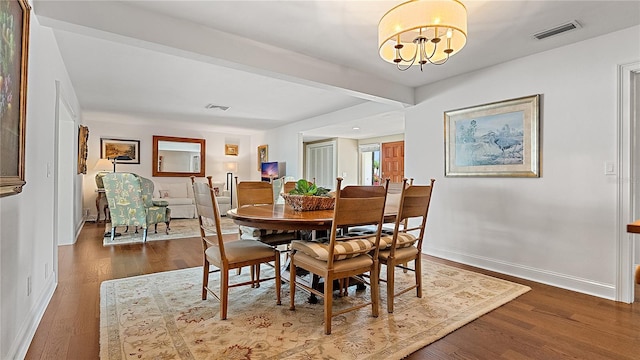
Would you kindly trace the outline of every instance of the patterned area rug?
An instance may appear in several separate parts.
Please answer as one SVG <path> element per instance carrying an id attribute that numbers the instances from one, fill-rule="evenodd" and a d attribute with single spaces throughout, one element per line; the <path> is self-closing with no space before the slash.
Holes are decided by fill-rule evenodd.
<path id="1" fill-rule="evenodd" d="M 157 228 L 158 234 L 154 233 L 153 225 L 148 231 L 147 241 L 165 240 L 196 237 L 200 237 L 199 227 L 199 223 L 197 219 L 173 219 L 170 223 L 169 235 L 165 234 L 165 223 L 160 223 Z M 142 229 L 136 235 L 135 230 L 131 226 L 127 232 L 125 232 L 126 227 L 117 227 L 116 233 L 122 234 L 116 237 L 112 243 L 110 237 L 104 237 L 103 246 L 113 245 L 117 245 L 135 243 L 142 243 Z M 238 226 L 230 219 L 223 217 L 221 220 L 221 229 L 223 234 L 229 234 L 238 233 Z M 111 232 L 111 223 L 106 223 L 105 228 L 105 232 Z"/>
<path id="2" fill-rule="evenodd" d="M 219 302 L 210 295 L 208 300 L 201 301 L 201 268 L 193 268 L 102 282 L 101 288 L 100 358 L 104 360 L 127 359 L 400 359 L 530 290 L 525 286 L 429 261 L 423 260 L 424 296 L 419 300 L 412 291 L 397 298 L 393 315 L 386 312 L 386 292 L 382 283 L 380 317 L 372 318 L 370 306 L 334 317 L 332 321 L 332 335 L 324 335 L 322 299 L 316 304 L 307 303 L 308 292 L 296 291 L 296 311 L 289 311 L 289 284 L 283 285 L 282 306 L 276 306 L 274 282 L 264 282 L 260 288 L 240 287 L 230 289 L 228 320 L 219 320 Z M 364 301 L 370 297 L 369 289 L 359 291 L 350 286 L 349 296 L 337 298 L 334 294 L 334 311 L 348 304 Z M 397 270 L 396 281 L 404 285 L 411 281 L 412 274 Z M 231 271 L 231 282 L 247 280 L 249 271 L 243 271 L 240 276 Z M 210 286 L 217 289 L 218 273 L 211 275 Z"/>

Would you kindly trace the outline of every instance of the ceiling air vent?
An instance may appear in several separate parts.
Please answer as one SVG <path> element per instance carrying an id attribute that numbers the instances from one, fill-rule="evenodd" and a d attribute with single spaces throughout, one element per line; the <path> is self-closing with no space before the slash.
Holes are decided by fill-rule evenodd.
<path id="1" fill-rule="evenodd" d="M 570 22 L 560 25 L 550 29 L 539 32 L 533 35 L 536 39 L 541 40 L 553 36 L 569 31 L 581 28 L 581 25 L 575 20 Z"/>
<path id="2" fill-rule="evenodd" d="M 223 111 L 227 111 L 229 108 L 229 106 L 227 106 L 215 105 L 210 103 L 210 104 L 205 105 L 205 108 L 208 109 L 218 109 Z"/>

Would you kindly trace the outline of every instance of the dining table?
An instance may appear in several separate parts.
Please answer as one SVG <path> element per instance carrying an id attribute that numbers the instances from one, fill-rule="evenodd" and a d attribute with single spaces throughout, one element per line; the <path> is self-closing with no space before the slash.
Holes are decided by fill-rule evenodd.
<path id="1" fill-rule="evenodd" d="M 227 217 L 232 219 L 238 225 L 248 226 L 262 229 L 275 230 L 326 230 L 331 228 L 333 217 L 333 209 L 325 210 L 303 211 L 295 211 L 290 206 L 283 204 L 266 204 L 264 205 L 251 205 L 230 209 L 227 213 Z"/>
<path id="2" fill-rule="evenodd" d="M 246 226 L 271 230 L 327 230 L 331 229 L 333 218 L 333 209 L 323 210 L 301 211 L 296 211 L 288 205 L 284 204 L 270 204 L 266 205 L 251 205 L 230 209 L 227 213 L 227 217 L 233 220 L 236 224 Z M 385 208 L 384 221 L 386 223 L 394 222 L 398 207 L 390 206 Z"/>

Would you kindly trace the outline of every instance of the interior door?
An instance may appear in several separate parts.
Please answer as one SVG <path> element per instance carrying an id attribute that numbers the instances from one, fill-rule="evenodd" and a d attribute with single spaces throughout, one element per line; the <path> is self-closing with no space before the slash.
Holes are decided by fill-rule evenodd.
<path id="1" fill-rule="evenodd" d="M 382 179 L 390 178 L 390 182 L 401 182 L 404 177 L 404 141 L 398 141 L 396 142 L 382 143 L 381 165 L 382 171 Z"/>
<path id="2" fill-rule="evenodd" d="M 331 141 L 332 142 L 315 143 L 306 145 L 306 179 L 312 181 L 315 179 L 317 186 L 333 189 L 335 186 L 335 182 L 337 170 L 335 148 L 335 142 Z"/>

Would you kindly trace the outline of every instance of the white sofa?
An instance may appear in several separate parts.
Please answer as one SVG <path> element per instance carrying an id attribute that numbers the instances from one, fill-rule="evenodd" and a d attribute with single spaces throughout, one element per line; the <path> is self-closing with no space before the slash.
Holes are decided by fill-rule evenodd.
<path id="1" fill-rule="evenodd" d="M 171 218 L 196 218 L 196 211 L 193 190 L 191 181 L 189 178 L 188 181 L 177 183 L 165 183 L 154 181 L 155 185 L 154 192 L 154 200 L 163 200 L 169 203 L 168 207 L 171 209 Z M 224 182 L 212 182 L 214 188 L 219 188 L 219 194 L 217 198 L 221 216 L 226 216 L 227 211 L 231 208 L 231 203 L 230 192 L 224 189 Z"/>

